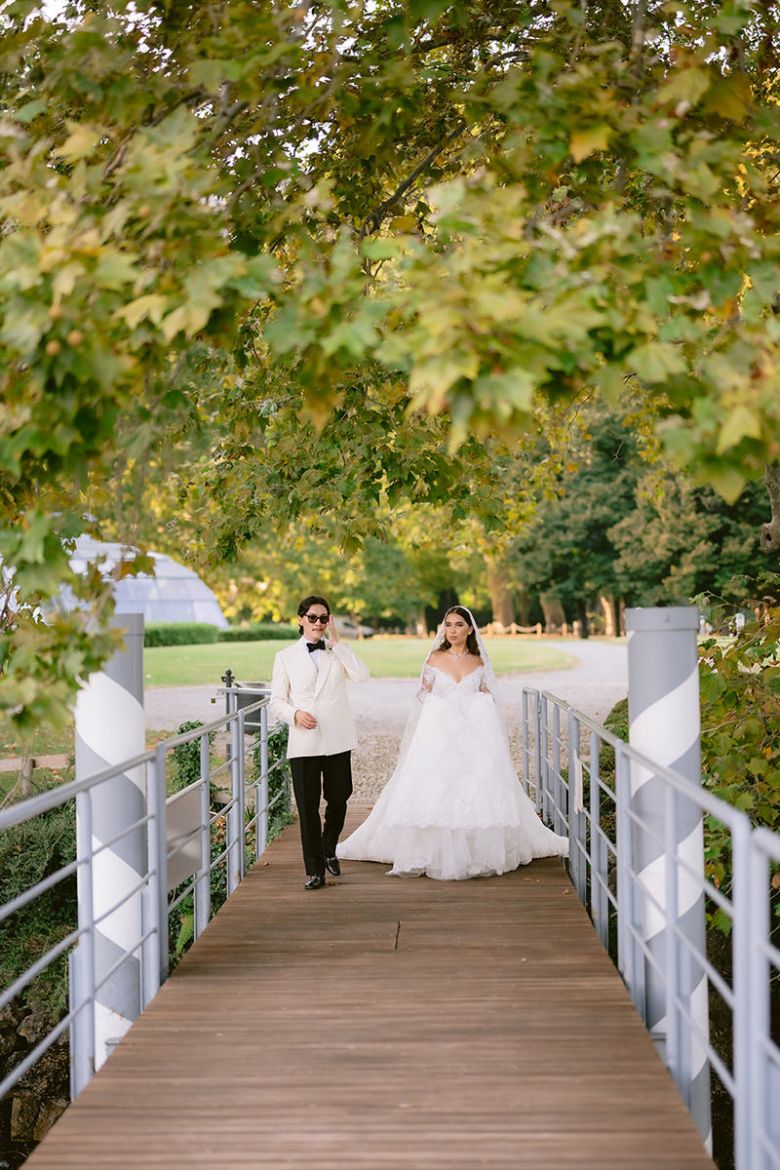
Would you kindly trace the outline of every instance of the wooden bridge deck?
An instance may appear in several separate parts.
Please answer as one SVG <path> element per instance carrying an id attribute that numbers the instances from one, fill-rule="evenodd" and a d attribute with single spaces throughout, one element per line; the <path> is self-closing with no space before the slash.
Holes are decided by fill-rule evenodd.
<path id="1" fill-rule="evenodd" d="M 467 1170 L 486 1168 L 549 1170 L 713 1170 L 698 1135 L 558 861 L 544 860 L 504 877 L 452 883 L 389 878 L 383 866 L 347 863 L 343 877 L 318 892 L 304 892 L 296 827 L 277 841 L 209 927 L 103 1069 L 30 1158 L 28 1170 L 176 1170 L 187 1167 L 256 1170 Z"/>

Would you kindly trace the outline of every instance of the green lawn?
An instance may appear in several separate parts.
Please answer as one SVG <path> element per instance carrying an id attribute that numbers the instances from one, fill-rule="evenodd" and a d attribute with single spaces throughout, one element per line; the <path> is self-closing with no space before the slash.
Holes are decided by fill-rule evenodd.
<path id="1" fill-rule="evenodd" d="M 144 653 L 145 686 L 150 687 L 220 684 L 220 677 L 228 667 L 239 680 L 246 682 L 266 681 L 270 679 L 274 655 L 287 643 L 270 641 L 204 644 L 190 646 L 149 648 Z M 425 651 L 430 644 L 430 639 L 374 638 L 350 644 L 368 667 L 373 677 L 414 678 L 419 673 Z M 572 657 L 542 640 L 518 638 L 487 639 L 488 650 L 497 673 L 505 673 L 567 668 L 573 664 Z"/>

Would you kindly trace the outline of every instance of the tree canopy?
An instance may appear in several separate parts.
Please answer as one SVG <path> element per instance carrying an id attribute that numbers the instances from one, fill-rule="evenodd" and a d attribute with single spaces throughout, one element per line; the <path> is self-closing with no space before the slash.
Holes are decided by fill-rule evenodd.
<path id="1" fill-rule="evenodd" d="M 53 714 L 108 648 L 77 614 L 40 626 L 35 611 L 69 576 L 63 540 L 116 507 L 115 491 L 172 457 L 178 466 L 178 510 L 189 513 L 215 556 L 231 554 L 269 525 L 303 515 L 355 543 L 380 530 L 386 502 L 439 501 L 473 515 L 495 542 L 522 510 L 533 437 L 540 425 L 560 426 L 590 396 L 614 405 L 632 397 L 669 458 L 730 501 L 765 471 L 780 498 L 777 287 L 778 199 L 777 8 L 757 0 L 685 3 L 547 0 L 325 0 L 69 3 L 53 14 L 34 0 L 12 0 L 1 12 L 0 322 L 3 398 L 0 420 L 0 556 L 16 573 L 0 649 L 4 699 L 21 723 Z M 111 608 L 96 574 L 74 587 L 106 611 Z M 777 522 L 765 540 L 780 546 Z"/>

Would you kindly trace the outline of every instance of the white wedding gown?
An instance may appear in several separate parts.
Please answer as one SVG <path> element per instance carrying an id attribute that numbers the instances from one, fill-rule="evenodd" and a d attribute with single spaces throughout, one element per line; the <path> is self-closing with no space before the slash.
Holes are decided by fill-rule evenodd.
<path id="1" fill-rule="evenodd" d="M 544 826 L 518 779 L 494 699 L 482 686 L 484 670 L 482 665 L 459 681 L 429 663 L 425 671 L 425 685 L 432 688 L 423 700 L 419 720 L 407 752 L 363 824 L 336 849 L 340 859 L 392 863 L 391 874 L 453 880 L 506 873 L 538 857 L 567 855 L 569 842 Z"/>

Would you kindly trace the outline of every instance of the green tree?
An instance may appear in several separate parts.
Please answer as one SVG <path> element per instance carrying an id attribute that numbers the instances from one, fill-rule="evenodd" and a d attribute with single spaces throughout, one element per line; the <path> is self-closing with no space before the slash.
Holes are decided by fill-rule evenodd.
<path id="1" fill-rule="evenodd" d="M 607 532 L 616 553 L 614 568 L 617 592 L 631 605 L 685 604 L 694 596 L 707 592 L 723 597 L 730 594 L 733 580 L 750 568 L 755 571 L 770 559 L 759 548 L 759 526 L 766 508 L 760 484 L 750 484 L 736 503 L 730 506 L 710 488 L 694 486 L 686 479 L 666 471 L 651 470 L 638 482 L 634 509 Z"/>
<path id="2" fill-rule="evenodd" d="M 641 464 L 635 434 L 624 422 L 612 416 L 591 413 L 588 426 L 579 441 L 579 449 L 572 452 L 571 461 L 559 476 L 556 493 L 540 503 L 528 528 L 514 543 L 513 569 L 517 581 L 527 591 L 541 596 L 548 607 L 551 602 L 558 602 L 569 621 L 579 620 L 586 635 L 588 616 L 602 595 L 613 607 L 612 621 L 615 622 L 614 599 L 621 596 L 620 583 L 615 572 L 616 550 L 610 535 L 617 522 L 633 513 L 635 488 Z"/>
<path id="3" fill-rule="evenodd" d="M 377 5 L 229 0 L 218 8 L 145 0 L 85 9 L 75 2 L 48 16 L 34 0 L 15 0 L 3 9 L 0 204 L 0 341 L 4 406 L 0 426 L 1 555 L 16 571 L 17 598 L 29 616 L 69 578 L 61 537 L 84 526 L 88 498 L 198 431 L 214 436 L 207 453 L 181 450 L 186 507 L 214 555 L 232 558 L 267 519 L 317 515 L 352 548 L 376 531 L 377 502 L 430 499 L 479 513 L 488 531 L 508 521 L 493 489 L 496 450 L 535 430 L 550 409 L 566 412 L 594 392 L 614 404 L 632 384 L 671 458 L 731 501 L 780 456 L 776 291 L 778 205 L 774 185 L 778 122 L 774 10 L 745 0 L 681 4 L 508 0 L 385 0 Z M 11 711 L 21 723 L 45 700 L 51 713 L 111 646 L 88 637 L 86 616 L 67 625 L 8 619 L 1 648 Z M 80 589 L 108 612 L 107 592 L 96 577 Z"/>

